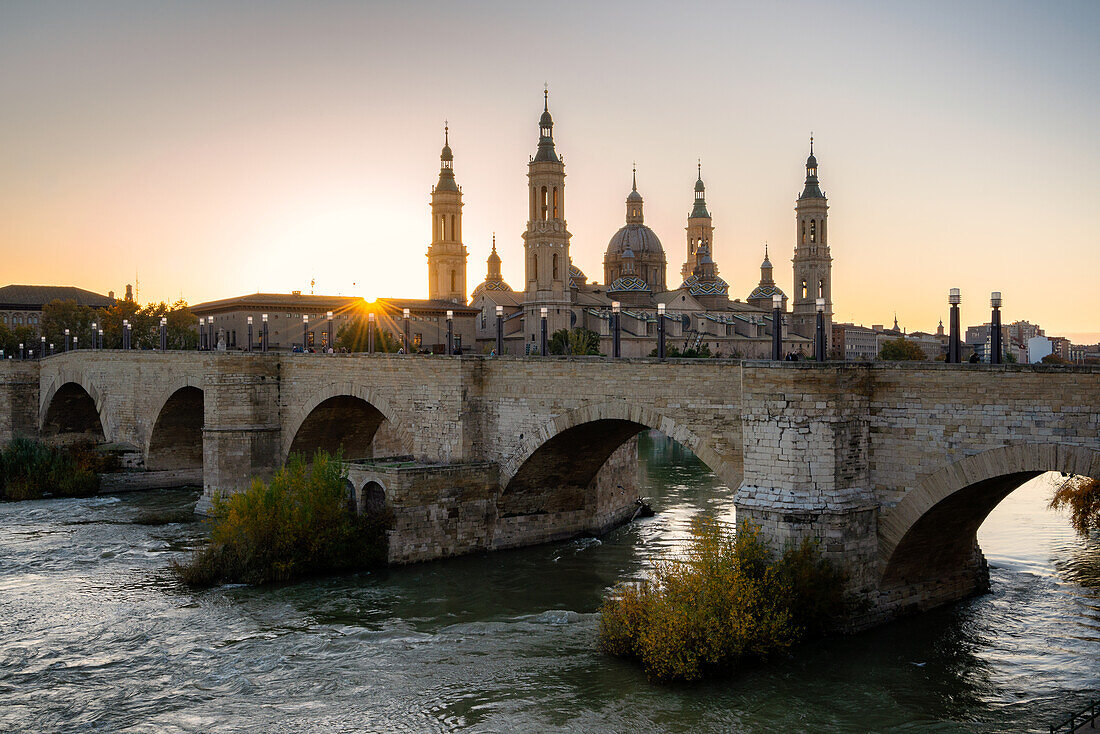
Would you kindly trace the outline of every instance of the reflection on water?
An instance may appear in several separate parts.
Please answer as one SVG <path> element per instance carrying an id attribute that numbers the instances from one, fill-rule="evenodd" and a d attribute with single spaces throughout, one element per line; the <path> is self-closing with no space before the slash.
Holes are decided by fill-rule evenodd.
<path id="1" fill-rule="evenodd" d="M 1012 494 L 988 519 L 979 536 L 992 567 L 993 594 L 857 636 L 830 639 L 806 646 L 787 659 L 695 688 L 651 686 L 633 665 L 595 652 L 595 610 L 609 586 L 635 575 L 683 540 L 691 517 L 703 511 L 733 519 L 732 492 L 680 447 L 646 438 L 642 450 L 644 489 L 660 513 L 607 536 L 285 586 L 221 588 L 196 594 L 178 587 L 164 569 L 202 534 L 199 524 L 153 526 L 132 524 L 143 513 L 186 508 L 198 493 L 182 491 L 0 505 L 0 730 L 176 732 L 239 731 L 477 731 L 510 732 L 820 731 L 961 732 L 1040 731 L 1100 687 L 1100 539 L 1078 540 L 1065 519 L 1043 508 L 1052 486 L 1043 476 Z"/>

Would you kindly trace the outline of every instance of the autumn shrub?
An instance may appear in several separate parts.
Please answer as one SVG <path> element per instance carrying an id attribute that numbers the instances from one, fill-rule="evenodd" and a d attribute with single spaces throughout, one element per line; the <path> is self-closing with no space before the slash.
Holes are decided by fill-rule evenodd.
<path id="1" fill-rule="evenodd" d="M 759 528 L 744 522 L 735 533 L 709 518 L 695 520 L 686 558 L 659 562 L 645 580 L 620 587 L 605 600 L 599 613 L 599 645 L 608 654 L 638 660 L 653 681 L 694 681 L 707 676 L 730 673 L 745 661 L 762 661 L 783 652 L 810 635 L 821 634 L 843 610 L 844 575 L 823 559 L 813 541 L 805 541 L 775 558 L 760 537 Z"/>
<path id="2" fill-rule="evenodd" d="M 385 512 L 359 516 L 349 506 L 346 487 L 346 469 L 340 457 L 318 452 L 310 462 L 297 454 L 267 482 L 255 479 L 246 491 L 214 499 L 211 513 L 209 539 L 185 563 L 173 565 L 178 575 L 188 585 L 208 586 L 224 583 L 258 584 L 299 578 L 327 573 L 357 571 L 384 563 L 387 555 L 386 534 L 391 518 Z"/>
<path id="3" fill-rule="evenodd" d="M 31 438 L 18 437 L 11 440 L 0 452 L 0 499 L 11 500 L 39 499 L 45 497 L 82 497 L 96 494 L 99 489 L 99 478 L 97 472 L 102 471 L 102 459 L 92 446 L 73 446 L 65 447 L 53 446 Z"/>
<path id="4" fill-rule="evenodd" d="M 1079 535 L 1085 536 L 1094 530 L 1100 530 L 1100 481 L 1094 478 L 1081 476 L 1070 476 L 1057 488 L 1050 502 L 1051 508 L 1069 510 L 1071 524 Z"/>

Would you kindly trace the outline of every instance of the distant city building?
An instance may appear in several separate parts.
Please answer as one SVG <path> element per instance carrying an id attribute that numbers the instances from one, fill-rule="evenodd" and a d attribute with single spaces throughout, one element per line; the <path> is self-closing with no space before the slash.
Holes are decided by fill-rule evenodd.
<path id="1" fill-rule="evenodd" d="M 36 336 L 41 334 L 41 323 L 43 306 L 54 301 L 75 301 L 78 305 L 96 308 L 107 308 L 115 301 L 113 292 L 106 296 L 76 287 L 65 286 L 9 285 L 0 288 L 0 323 L 9 328 L 29 327 L 34 329 Z"/>
<path id="2" fill-rule="evenodd" d="M 370 304 L 360 297 L 304 295 L 296 291 L 289 294 L 260 293 L 198 304 L 190 308 L 196 317 L 214 321 L 215 345 L 223 345 L 226 350 L 247 350 L 247 318 L 253 318 L 253 349 L 260 349 L 263 315 L 268 317 L 269 349 L 286 351 L 296 348 L 323 350 L 331 346 L 328 341 L 328 312 L 333 312 L 332 327 L 334 342 L 341 328 L 357 317 L 367 318 L 373 311 L 379 328 L 390 333 L 398 343 L 404 336 L 403 309 L 410 309 L 410 350 L 444 352 L 446 347 L 446 311 L 451 310 L 454 316 L 453 330 L 456 348 L 473 343 L 475 309 L 444 300 L 398 299 L 378 299 Z"/>
<path id="3" fill-rule="evenodd" d="M 1044 336 L 1033 336 L 1028 340 L 1027 353 L 1027 362 L 1032 364 L 1041 362 L 1043 358 L 1053 353 L 1052 343 L 1051 340 Z"/>

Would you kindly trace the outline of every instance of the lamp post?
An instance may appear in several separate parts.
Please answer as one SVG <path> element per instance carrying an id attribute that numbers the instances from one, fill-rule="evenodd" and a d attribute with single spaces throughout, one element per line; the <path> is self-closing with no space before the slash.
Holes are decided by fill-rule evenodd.
<path id="1" fill-rule="evenodd" d="M 665 330 L 666 304 L 662 303 L 657 305 L 657 355 L 659 359 L 664 359 L 666 355 L 665 336 Z"/>
<path id="2" fill-rule="evenodd" d="M 128 320 L 123 320 L 123 349 L 128 351 L 131 347 L 131 328 Z"/>
<path id="3" fill-rule="evenodd" d="M 160 349 L 162 352 L 167 351 L 167 317 L 161 317 L 160 322 Z"/>
<path id="4" fill-rule="evenodd" d="M 368 315 L 368 353 L 373 355 L 375 348 L 375 339 L 376 317 L 374 312 L 370 312 Z"/>
<path id="5" fill-rule="evenodd" d="M 1001 314 L 1000 310 L 1002 303 L 1001 292 L 991 292 L 991 299 L 992 312 L 991 325 L 991 345 L 990 364 L 1001 364 L 1003 360 L 1002 331 L 1001 328 Z"/>
<path id="6" fill-rule="evenodd" d="M 214 324 L 214 317 L 212 316 L 207 318 L 207 322 L 209 331 L 208 340 L 208 348 L 212 351 L 216 349 L 217 345 L 216 332 L 216 328 Z"/>
<path id="7" fill-rule="evenodd" d="M 19 360 L 23 360 L 25 356 L 24 351 L 24 343 L 19 343 Z"/>
<path id="8" fill-rule="evenodd" d="M 97 336 L 100 349 L 103 349 L 104 341 L 104 331 L 101 327 L 97 332 Z M 51 352 L 52 350 L 52 344 L 51 346 Z"/>
<path id="9" fill-rule="evenodd" d="M 403 312 L 403 350 L 405 355 L 410 354 L 410 309 L 404 307 Z"/>
<path id="10" fill-rule="evenodd" d="M 540 307 L 540 354 L 546 356 L 548 352 L 548 307 Z"/>
<path id="11" fill-rule="evenodd" d="M 66 328 L 64 329 L 65 343 L 65 347 L 64 351 L 66 352 L 70 351 L 71 347 L 71 342 L 70 329 Z"/>
<path id="12" fill-rule="evenodd" d="M 453 320 L 454 314 L 453 310 L 447 310 L 446 314 L 447 329 L 446 354 L 449 356 L 453 354 Z"/>
<path id="13" fill-rule="evenodd" d="M 948 353 L 947 362 L 957 364 L 961 362 L 960 323 L 959 305 L 961 301 L 961 294 L 959 288 L 951 288 L 949 292 L 950 316 L 949 346 Z"/>
<path id="14" fill-rule="evenodd" d="M 73 349 L 74 351 L 79 349 L 79 338 L 76 334 L 73 337 Z"/>
<path id="15" fill-rule="evenodd" d="M 817 298 L 815 303 L 816 317 L 815 341 L 814 345 L 815 351 L 815 360 L 823 363 L 826 359 L 826 340 L 824 316 L 825 306 L 825 298 Z"/>
<path id="16" fill-rule="evenodd" d="M 97 336 L 98 323 L 92 321 L 91 327 L 92 341 L 93 349 L 97 349 L 101 348 Z"/>
<path id="17" fill-rule="evenodd" d="M 54 343 L 50 343 L 49 346 L 49 355 L 52 356 L 55 352 L 55 348 Z"/>
<path id="18" fill-rule="evenodd" d="M 503 312 L 504 310 L 502 305 L 495 305 L 496 325 L 496 352 L 497 356 L 503 355 Z"/>
<path id="19" fill-rule="evenodd" d="M 619 301 L 612 301 L 612 308 L 613 350 L 613 357 L 617 359 L 621 357 L 620 325 L 621 305 Z"/>
<path id="20" fill-rule="evenodd" d="M 40 359 L 47 356 L 46 343 L 46 336 L 41 336 L 40 339 L 40 346 L 39 355 Z"/>
<path id="21" fill-rule="evenodd" d="M 326 311 L 327 327 L 327 340 L 326 349 L 334 349 L 333 330 L 333 311 Z"/>
<path id="22" fill-rule="evenodd" d="M 249 315 L 246 319 L 247 329 L 247 351 L 252 353 L 253 349 L 253 317 Z"/>
<path id="23" fill-rule="evenodd" d="M 201 351 L 205 350 L 206 346 L 205 344 L 206 340 L 205 319 L 200 316 L 198 329 L 199 333 L 198 349 Z"/>
<path id="24" fill-rule="evenodd" d="M 269 350 L 268 327 L 268 314 L 264 313 L 261 316 L 262 325 L 261 328 L 261 352 L 265 353 Z"/>
<path id="25" fill-rule="evenodd" d="M 302 317 L 303 329 L 303 353 L 305 353 L 308 348 L 309 315 L 304 313 Z"/>
<path id="26" fill-rule="evenodd" d="M 772 360 L 777 361 L 782 360 L 782 329 L 783 325 L 782 320 L 783 296 L 777 293 L 772 295 L 773 311 Z"/>

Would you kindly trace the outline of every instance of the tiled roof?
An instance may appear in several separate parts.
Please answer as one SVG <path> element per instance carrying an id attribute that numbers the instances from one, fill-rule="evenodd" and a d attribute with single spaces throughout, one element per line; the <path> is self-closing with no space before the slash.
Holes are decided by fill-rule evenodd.
<path id="1" fill-rule="evenodd" d="M 366 303 L 360 296 L 339 296 L 263 293 L 256 293 L 231 298 L 201 303 L 190 307 L 191 312 L 198 314 L 246 308 L 268 308 L 272 310 L 300 310 L 304 309 L 325 310 L 343 310 Z"/>
<path id="2" fill-rule="evenodd" d="M 6 307 L 35 307 L 35 311 L 42 306 L 55 300 L 74 300 L 80 305 L 98 307 L 106 307 L 112 303 L 112 299 L 106 296 L 79 288 L 70 286 L 53 286 L 19 285 L 9 285 L 0 288 L 0 308 Z"/>

